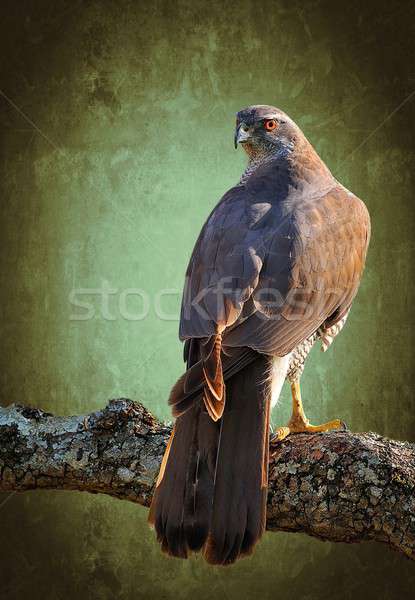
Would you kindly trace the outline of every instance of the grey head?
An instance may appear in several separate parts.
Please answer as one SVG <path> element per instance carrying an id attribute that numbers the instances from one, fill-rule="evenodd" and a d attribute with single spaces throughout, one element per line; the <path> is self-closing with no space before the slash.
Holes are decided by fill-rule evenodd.
<path id="1" fill-rule="evenodd" d="M 298 138 L 305 138 L 299 128 L 289 116 L 279 109 L 275 107 L 267 105 L 253 105 L 241 110 L 237 113 L 235 134 L 234 141 L 236 149 L 240 143 L 251 160 L 260 155 L 267 155 L 292 151 Z"/>

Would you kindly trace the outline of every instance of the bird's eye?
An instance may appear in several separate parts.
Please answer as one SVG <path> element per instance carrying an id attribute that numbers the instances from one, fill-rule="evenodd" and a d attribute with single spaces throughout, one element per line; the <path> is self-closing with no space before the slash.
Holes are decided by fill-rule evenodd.
<path id="1" fill-rule="evenodd" d="M 277 128 L 277 121 L 274 119 L 269 119 L 264 121 L 264 126 L 266 130 L 271 131 Z"/>

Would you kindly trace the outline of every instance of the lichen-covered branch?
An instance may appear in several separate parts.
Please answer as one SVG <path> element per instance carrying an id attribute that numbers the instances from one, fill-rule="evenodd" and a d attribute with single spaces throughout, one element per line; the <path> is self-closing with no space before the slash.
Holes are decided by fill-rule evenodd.
<path id="1" fill-rule="evenodd" d="M 356 542 L 370 539 L 386 543 L 415 560 L 415 445 L 385 439 L 375 434 L 355 434 L 348 432 L 331 432 L 323 434 L 298 434 L 290 437 L 279 445 L 270 463 L 267 529 L 301 532 L 330 541 Z M 170 427 L 157 421 L 141 404 L 124 399 L 112 400 L 106 408 L 86 416 L 56 417 L 39 410 L 15 405 L 0 409 L 0 491 L 24 491 L 32 489 L 68 489 L 107 494 L 139 503 L 145 506 L 149 505 L 161 460 L 170 432 Z"/>

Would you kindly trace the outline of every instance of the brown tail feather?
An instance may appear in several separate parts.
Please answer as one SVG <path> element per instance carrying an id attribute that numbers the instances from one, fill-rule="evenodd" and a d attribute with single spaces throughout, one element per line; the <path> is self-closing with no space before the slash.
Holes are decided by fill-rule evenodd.
<path id="1" fill-rule="evenodd" d="M 204 385 L 200 384 L 187 397 L 184 391 L 185 376 L 178 381 L 171 394 L 171 403 L 176 407 L 188 402 L 186 409 L 177 419 L 158 486 L 154 496 L 149 519 L 154 526 L 163 551 L 178 557 L 187 557 L 189 551 L 204 550 L 205 559 L 214 564 L 229 564 L 245 554 L 249 554 L 265 529 L 265 519 L 268 461 L 269 395 L 264 382 L 268 368 L 267 358 L 249 351 L 224 363 L 224 377 L 227 381 L 227 397 L 223 416 L 217 421 L 213 420 L 202 396 Z M 195 370 L 201 367 L 199 363 L 188 366 Z M 201 357 L 193 355 L 193 362 Z"/>
<path id="2" fill-rule="evenodd" d="M 215 480 L 212 513 L 209 535 L 204 551 L 204 556 L 209 563 L 224 565 L 232 563 L 238 558 L 251 553 L 254 546 L 265 530 L 266 515 L 270 401 L 267 385 L 264 381 L 269 365 L 267 357 L 259 357 L 256 361 L 230 379 L 227 385 L 227 401 L 222 419 Z"/>
<path id="3" fill-rule="evenodd" d="M 196 439 L 194 470 L 189 475 L 188 484 L 186 492 L 184 511 L 184 525 L 185 535 L 189 550 L 198 551 L 204 546 L 208 535 L 211 516 L 213 492 L 214 488 L 214 475 L 216 463 L 217 447 L 219 436 L 219 424 L 211 419 L 204 406 L 200 402 L 200 408 L 198 428 Z"/>
<path id="4" fill-rule="evenodd" d="M 192 450 L 198 419 L 198 406 L 195 405 L 180 418 L 176 420 L 174 436 L 170 438 L 170 443 L 166 450 L 167 458 L 164 470 L 159 477 L 153 498 L 148 519 L 150 524 L 155 527 L 157 539 L 161 545 L 163 551 L 178 557 L 186 558 L 188 554 L 188 546 L 184 538 L 183 513 L 188 475 L 191 470 L 191 461 L 195 458 Z"/>
<path id="5" fill-rule="evenodd" d="M 155 527 L 157 538 L 161 545 L 163 551 L 176 557 L 187 558 L 189 550 L 194 551 L 200 550 L 205 543 L 208 535 L 211 512 L 219 426 L 209 416 L 200 397 L 189 410 L 176 420 L 175 431 L 170 446 L 166 451 L 168 455 L 164 471 L 155 492 L 150 510 L 149 521 Z"/>
<path id="6" fill-rule="evenodd" d="M 200 550 L 206 541 L 209 529 L 213 492 L 214 470 L 216 462 L 217 445 L 219 426 L 208 414 L 203 399 L 204 388 L 203 363 L 201 357 L 200 345 L 193 343 L 187 350 L 188 371 L 178 381 L 172 389 L 169 402 L 174 405 L 182 405 L 189 399 L 188 405 L 176 420 L 174 434 L 166 450 L 167 459 L 163 461 L 157 485 L 150 510 L 149 522 L 155 526 L 157 537 L 163 551 L 174 556 L 186 558 L 189 550 L 194 551 Z M 192 393 L 186 396 L 185 388 L 192 377 L 194 382 Z"/>

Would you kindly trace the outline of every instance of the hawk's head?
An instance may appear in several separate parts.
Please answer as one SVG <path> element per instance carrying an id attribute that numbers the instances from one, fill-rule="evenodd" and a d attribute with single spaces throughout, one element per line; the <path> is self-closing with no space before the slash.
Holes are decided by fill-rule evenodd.
<path id="1" fill-rule="evenodd" d="M 300 130 L 294 122 L 282 111 L 272 106 L 264 105 L 253 105 L 242 110 L 237 113 L 235 136 L 235 148 L 237 148 L 238 143 L 242 144 L 249 157 L 254 158 L 258 155 L 271 154 L 284 149 L 288 150 L 292 149 L 296 139 L 302 135 Z"/>

